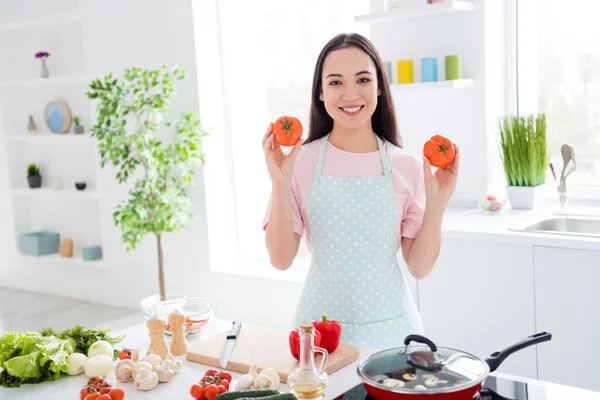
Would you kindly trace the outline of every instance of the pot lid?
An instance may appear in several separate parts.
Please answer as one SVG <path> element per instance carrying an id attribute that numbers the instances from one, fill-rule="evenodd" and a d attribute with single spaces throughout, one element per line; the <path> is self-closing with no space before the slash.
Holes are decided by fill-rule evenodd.
<path id="1" fill-rule="evenodd" d="M 487 363 L 473 355 L 462 351 L 448 348 L 439 348 L 429 339 L 419 335 L 409 335 L 405 340 L 405 346 L 378 352 L 364 359 L 358 367 L 358 374 L 366 383 L 384 390 L 400 393 L 421 393 L 425 391 L 430 394 L 453 392 L 468 388 L 483 381 L 490 369 Z"/>

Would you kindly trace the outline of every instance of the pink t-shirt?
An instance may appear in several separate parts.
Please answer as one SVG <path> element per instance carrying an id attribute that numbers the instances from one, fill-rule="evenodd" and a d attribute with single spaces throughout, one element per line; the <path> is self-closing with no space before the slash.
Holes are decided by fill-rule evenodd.
<path id="1" fill-rule="evenodd" d="M 392 146 L 392 166 L 391 177 L 397 204 L 399 217 L 397 225 L 398 249 L 401 245 L 400 237 L 415 238 L 421 226 L 425 204 L 425 196 L 422 163 L 420 159 L 386 141 L 383 154 L 387 154 L 387 146 Z M 291 191 L 293 231 L 304 238 L 310 250 L 310 230 L 308 224 L 308 206 L 320 150 L 324 138 L 303 145 L 297 157 L 293 174 Z M 323 164 L 322 175 L 345 178 L 352 177 L 374 177 L 383 175 L 383 167 L 379 150 L 367 153 L 355 153 L 344 151 L 336 147 L 328 141 L 325 152 Z M 270 198 L 262 229 L 266 229 L 271 208 Z"/>

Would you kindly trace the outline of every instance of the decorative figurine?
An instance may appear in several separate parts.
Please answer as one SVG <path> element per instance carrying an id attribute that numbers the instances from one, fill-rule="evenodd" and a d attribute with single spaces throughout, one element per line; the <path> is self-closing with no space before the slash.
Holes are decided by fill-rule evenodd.
<path id="1" fill-rule="evenodd" d="M 37 126 L 34 121 L 32 115 L 29 115 L 28 126 L 29 133 L 30 132 L 37 132 Z"/>
<path id="2" fill-rule="evenodd" d="M 59 252 L 62 257 L 66 257 L 69 258 L 73 256 L 73 249 L 74 245 L 73 244 L 73 240 L 69 238 L 67 238 L 63 240 L 62 244 L 60 244 L 59 248 Z"/>

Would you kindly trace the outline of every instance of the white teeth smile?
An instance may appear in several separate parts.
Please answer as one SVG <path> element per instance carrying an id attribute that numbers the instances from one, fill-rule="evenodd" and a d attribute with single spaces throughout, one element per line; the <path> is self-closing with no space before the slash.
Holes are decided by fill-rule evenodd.
<path id="1" fill-rule="evenodd" d="M 353 113 L 359 111 L 361 107 L 359 106 L 360 107 L 348 108 L 343 108 L 344 111 L 349 113 Z"/>

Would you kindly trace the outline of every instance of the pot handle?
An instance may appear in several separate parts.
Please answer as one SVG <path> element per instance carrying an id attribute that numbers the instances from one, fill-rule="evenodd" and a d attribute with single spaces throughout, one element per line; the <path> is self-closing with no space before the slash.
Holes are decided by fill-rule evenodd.
<path id="1" fill-rule="evenodd" d="M 485 360 L 490 368 L 490 372 L 495 371 L 502 363 L 507 357 L 514 353 L 523 349 L 542 342 L 550 341 L 552 337 L 551 333 L 545 332 L 541 332 L 529 336 L 508 346 L 501 350 L 493 353 Z"/>
<path id="2" fill-rule="evenodd" d="M 423 336 L 415 334 L 411 334 L 406 337 L 404 341 L 405 346 L 407 346 L 413 341 L 420 343 L 425 344 L 430 347 L 431 351 L 433 352 L 437 352 L 437 347 L 434 342 L 427 338 Z"/>

